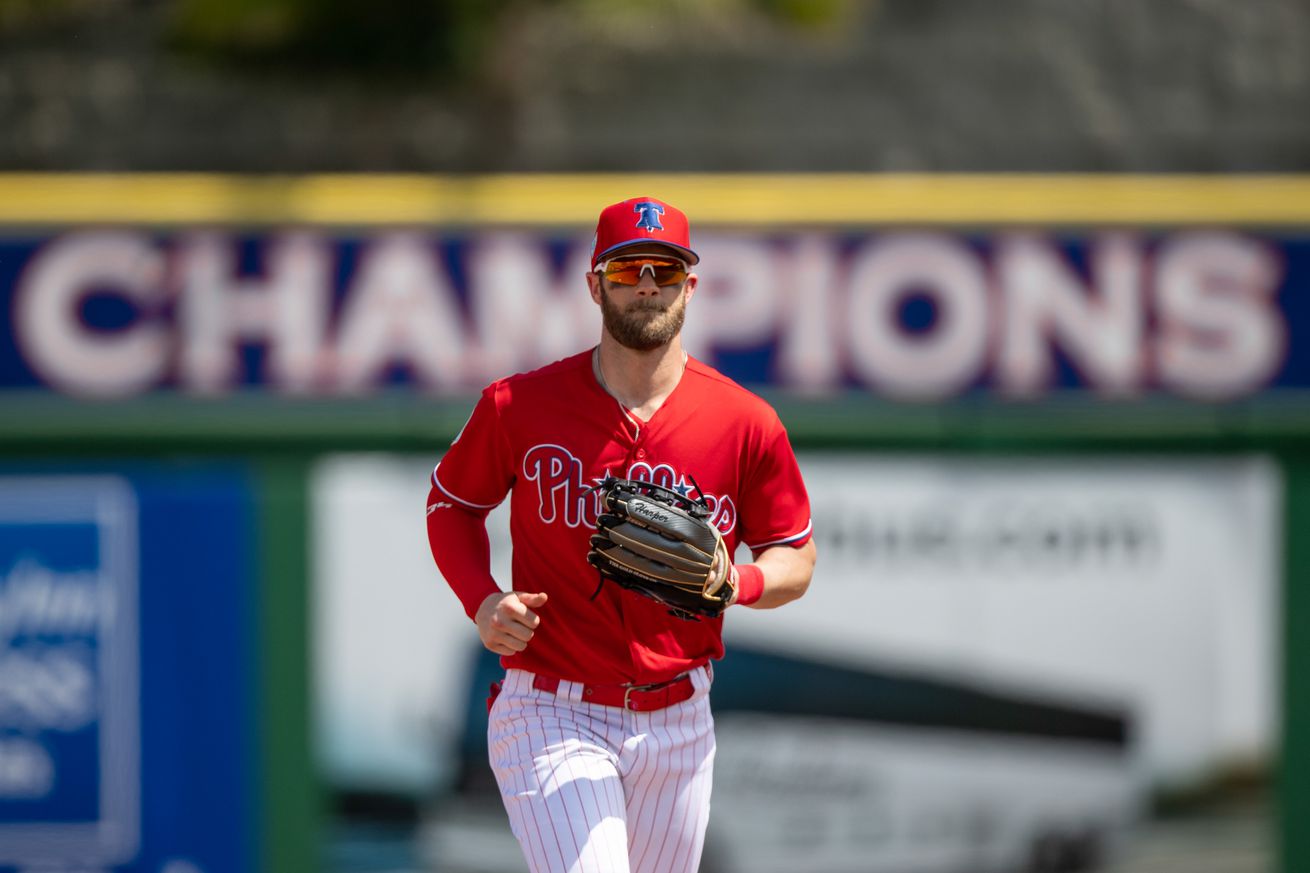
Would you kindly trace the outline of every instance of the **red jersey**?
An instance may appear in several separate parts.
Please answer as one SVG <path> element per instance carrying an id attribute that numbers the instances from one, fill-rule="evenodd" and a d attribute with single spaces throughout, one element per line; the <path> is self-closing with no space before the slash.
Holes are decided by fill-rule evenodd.
<path id="1" fill-rule="evenodd" d="M 598 514 L 599 493 L 587 491 L 608 476 L 648 481 L 682 491 L 702 489 L 730 551 L 743 542 L 754 551 L 778 544 L 803 545 L 811 536 L 809 501 L 792 448 L 778 416 L 767 403 L 703 363 L 690 358 L 678 385 L 648 422 L 639 420 L 601 387 L 593 372 L 590 351 L 531 372 L 496 381 L 485 389 L 471 417 L 433 473 L 438 512 L 461 511 L 444 500 L 477 512 L 488 511 L 510 494 L 513 590 L 548 594 L 538 613 L 541 621 L 525 651 L 501 658 L 504 665 L 571 681 L 603 684 L 664 681 L 722 655 L 722 619 L 681 620 L 652 600 L 609 583 L 603 584 L 585 559 Z M 452 578 L 451 585 L 471 616 L 490 591 Z"/>

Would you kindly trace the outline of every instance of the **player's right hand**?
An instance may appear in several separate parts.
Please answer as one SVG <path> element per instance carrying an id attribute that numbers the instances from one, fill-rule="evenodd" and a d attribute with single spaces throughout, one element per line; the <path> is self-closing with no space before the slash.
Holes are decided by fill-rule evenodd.
<path id="1" fill-rule="evenodd" d="M 485 598 L 477 611 L 475 620 L 483 645 L 492 652 L 503 655 L 511 655 L 523 651 L 527 646 L 540 622 L 540 617 L 533 610 L 541 607 L 547 600 L 546 593 L 512 592 L 498 592 Z"/>

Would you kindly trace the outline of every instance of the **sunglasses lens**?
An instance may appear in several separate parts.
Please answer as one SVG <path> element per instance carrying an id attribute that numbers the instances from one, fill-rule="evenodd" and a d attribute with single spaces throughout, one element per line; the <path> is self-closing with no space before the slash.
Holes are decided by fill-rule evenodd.
<path id="1" fill-rule="evenodd" d="M 674 260 L 650 258 L 611 260 L 605 268 L 605 277 L 614 284 L 625 285 L 636 285 L 640 283 L 643 273 L 650 273 L 658 286 L 679 284 L 685 280 L 688 274 L 686 268 L 681 262 Z"/>

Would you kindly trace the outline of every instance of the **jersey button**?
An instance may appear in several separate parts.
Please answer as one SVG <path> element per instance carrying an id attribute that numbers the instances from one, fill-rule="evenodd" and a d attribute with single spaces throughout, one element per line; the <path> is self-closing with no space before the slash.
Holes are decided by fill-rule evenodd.
<path id="1" fill-rule="evenodd" d="M 638 459 L 643 459 L 646 457 L 646 453 L 644 449 L 638 449 L 635 454 Z"/>

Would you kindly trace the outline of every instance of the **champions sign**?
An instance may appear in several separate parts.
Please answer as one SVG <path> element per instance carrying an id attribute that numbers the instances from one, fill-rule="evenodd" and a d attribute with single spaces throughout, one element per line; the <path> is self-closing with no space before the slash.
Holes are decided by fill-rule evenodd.
<path id="1" fill-rule="evenodd" d="M 1165 394 L 1204 400 L 1235 400 L 1273 388 L 1310 388 L 1310 240 L 1212 229 L 1072 234 L 1002 231 L 974 234 L 940 231 L 735 231 L 710 227 L 696 232 L 700 282 L 683 335 L 690 351 L 743 384 L 820 394 L 855 390 L 902 400 L 946 400 L 977 392 L 1030 400 L 1064 388 L 1118 398 Z M 0 388 L 44 388 L 74 396 L 114 398 L 161 390 L 216 397 L 253 387 L 284 394 L 351 397 L 399 385 L 429 395 L 467 393 L 511 372 L 531 369 L 595 344 L 599 316 L 585 289 L 589 236 L 491 228 L 454 233 L 385 229 L 353 236 L 322 228 L 252 235 L 188 230 L 161 232 L 121 229 L 78 230 L 54 237 L 0 237 L 0 304 L 10 316 L 0 335 Z"/>

